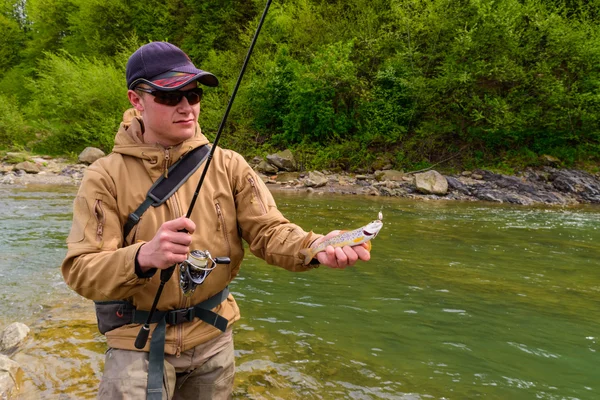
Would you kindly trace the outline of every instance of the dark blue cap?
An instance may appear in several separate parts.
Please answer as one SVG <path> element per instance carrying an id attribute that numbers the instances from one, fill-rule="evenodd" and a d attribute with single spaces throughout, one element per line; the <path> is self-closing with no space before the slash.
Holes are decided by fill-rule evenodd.
<path id="1" fill-rule="evenodd" d="M 141 47 L 132 54 L 127 62 L 126 71 L 126 76 L 128 89 L 134 89 L 137 85 L 144 83 L 156 89 L 167 91 L 177 90 L 196 80 L 202 84 L 213 87 L 218 85 L 218 81 L 216 77 L 209 72 L 197 69 L 187 55 L 180 49 L 172 44 L 165 42 L 151 42 Z"/>

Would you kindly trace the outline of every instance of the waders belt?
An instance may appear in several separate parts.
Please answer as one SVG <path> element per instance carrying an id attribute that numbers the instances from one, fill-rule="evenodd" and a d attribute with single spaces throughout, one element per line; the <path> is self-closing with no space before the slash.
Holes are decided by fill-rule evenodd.
<path id="1" fill-rule="evenodd" d="M 132 229 L 139 221 L 143 213 L 151 206 L 156 207 L 164 203 L 172 194 L 176 192 L 181 185 L 197 170 L 207 157 L 211 146 L 203 145 L 192 150 L 183 157 L 168 169 L 167 178 L 161 176 L 152 186 L 147 193 L 146 199 L 136 210 L 129 215 L 124 227 L 124 238 L 127 238 Z"/>
<path id="2" fill-rule="evenodd" d="M 153 316 L 151 323 L 158 323 L 152 333 L 150 343 L 147 394 L 147 400 L 162 400 L 162 395 L 165 339 L 166 335 L 166 324 L 175 325 L 194 320 L 194 318 L 198 318 L 224 332 L 226 331 L 228 324 L 228 320 L 212 311 L 211 310 L 223 302 L 227 297 L 229 293 L 228 286 L 220 292 L 206 300 L 190 308 L 167 311 L 162 311 L 156 310 Z M 146 323 L 149 311 L 134 310 L 132 323 L 142 324 Z"/>

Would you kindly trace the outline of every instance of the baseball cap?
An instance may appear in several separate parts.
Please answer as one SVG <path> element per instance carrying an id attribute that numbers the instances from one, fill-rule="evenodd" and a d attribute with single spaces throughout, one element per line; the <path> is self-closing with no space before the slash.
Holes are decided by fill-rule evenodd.
<path id="1" fill-rule="evenodd" d="M 191 82 L 196 81 L 204 85 L 214 87 L 218 85 L 218 80 L 212 73 L 198 69 L 194 65 L 187 55 L 179 48 L 171 43 L 163 42 L 152 42 L 142 46 L 131 55 L 126 66 L 126 76 L 128 89 L 134 89 L 137 85 L 144 83 L 156 89 L 166 91 L 172 91 L 177 90 L 185 86 Z"/>

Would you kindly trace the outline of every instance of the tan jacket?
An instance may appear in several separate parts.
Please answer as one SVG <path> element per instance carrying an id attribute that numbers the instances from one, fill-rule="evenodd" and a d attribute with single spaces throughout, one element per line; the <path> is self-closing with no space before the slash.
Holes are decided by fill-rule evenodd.
<path id="1" fill-rule="evenodd" d="M 196 187 L 204 165 L 172 196 L 162 206 L 149 208 L 127 238 L 123 238 L 123 227 L 128 217 L 144 200 L 148 189 L 169 167 L 188 151 L 208 142 L 197 127 L 196 136 L 168 149 L 159 145 L 143 143 L 140 119 L 129 109 L 116 136 L 113 152 L 95 162 L 87 169 L 74 202 L 73 226 L 67 240 L 68 252 L 62 266 L 62 273 L 67 284 L 80 295 L 96 301 L 128 300 L 141 310 L 149 310 L 160 282 L 159 272 L 151 278 L 139 278 L 135 272 L 135 257 L 142 244 L 152 239 L 163 222 L 185 215 Z M 209 250 L 213 256 L 229 256 L 232 262 L 228 265 L 219 265 L 189 298 L 182 295 L 177 271 L 165 286 L 157 308 L 162 311 L 188 307 L 199 303 L 222 290 L 238 273 L 244 254 L 242 238 L 248 243 L 251 252 L 269 263 L 294 271 L 306 271 L 298 252 L 320 236 L 304 230 L 288 221 L 277 209 L 269 190 L 242 157 L 233 151 L 217 148 L 215 152 L 191 216 L 197 226 L 190 249 Z M 200 320 L 196 320 L 175 326 L 167 326 L 165 353 L 177 354 L 215 337 L 221 332 Z M 135 350 L 134 341 L 140 326 L 136 324 L 130 324 L 105 333 L 109 347 Z M 239 310 L 233 296 L 229 295 L 228 299 L 213 310 L 233 323 L 240 318 Z M 145 352 L 149 349 L 149 340 Z"/>

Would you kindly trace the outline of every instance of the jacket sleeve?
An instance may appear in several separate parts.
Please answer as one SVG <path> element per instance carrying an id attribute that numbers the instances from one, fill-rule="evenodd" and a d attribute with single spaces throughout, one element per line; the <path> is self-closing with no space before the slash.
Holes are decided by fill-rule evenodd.
<path id="1" fill-rule="evenodd" d="M 137 252 L 143 243 L 122 247 L 123 239 L 122 220 L 118 212 L 113 181 L 103 168 L 96 163 L 87 169 L 73 205 L 73 224 L 67 239 L 68 251 L 61 268 L 64 279 L 68 286 L 81 295 L 91 300 L 113 300 L 126 299 L 143 288 L 149 282 L 149 278 L 139 278 L 135 272 L 135 259 Z"/>
<path id="2" fill-rule="evenodd" d="M 300 250 L 309 246 L 313 241 L 322 236 L 304 230 L 299 226 L 286 219 L 277 208 L 274 199 L 266 186 L 241 156 L 236 153 L 232 161 L 236 166 L 232 169 L 239 172 L 233 178 L 238 223 L 241 229 L 243 238 L 249 245 L 250 251 L 270 264 L 279 266 L 292 271 L 307 271 L 315 266 L 304 266 L 303 259 L 299 254 Z"/>

